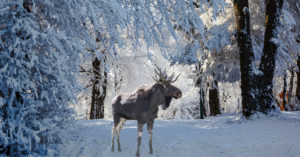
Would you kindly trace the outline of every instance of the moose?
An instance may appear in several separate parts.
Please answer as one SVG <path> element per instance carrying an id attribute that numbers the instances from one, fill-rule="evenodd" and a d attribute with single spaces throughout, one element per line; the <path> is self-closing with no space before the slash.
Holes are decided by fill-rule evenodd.
<path id="1" fill-rule="evenodd" d="M 180 89 L 172 85 L 178 78 L 180 74 L 175 77 L 174 73 L 170 76 L 168 76 L 166 70 L 162 71 L 157 65 L 155 65 L 157 69 L 154 69 L 155 74 L 152 78 L 154 79 L 155 83 L 151 85 L 144 85 L 140 87 L 132 93 L 122 93 L 118 95 L 113 99 L 112 104 L 113 123 L 112 136 L 111 151 L 114 152 L 114 133 L 117 137 L 118 151 L 121 151 L 119 134 L 126 120 L 137 120 L 138 137 L 137 139 L 138 143 L 136 155 L 138 157 L 140 157 L 140 152 L 139 154 L 142 133 L 144 124 L 147 123 L 147 128 L 149 136 L 149 142 L 150 154 L 153 154 L 152 141 L 152 131 L 154 123 L 154 120 L 157 116 L 158 108 L 161 104 L 164 110 L 168 108 L 172 99 L 173 98 L 177 99 L 182 97 L 182 93 Z"/>

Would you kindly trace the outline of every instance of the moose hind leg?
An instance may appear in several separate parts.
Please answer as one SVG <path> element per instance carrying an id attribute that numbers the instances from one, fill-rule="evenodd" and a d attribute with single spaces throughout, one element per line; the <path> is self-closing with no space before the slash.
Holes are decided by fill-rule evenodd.
<path id="1" fill-rule="evenodd" d="M 139 154 L 140 148 L 141 140 L 143 129 L 143 124 L 139 122 L 138 123 L 138 137 L 137 142 L 138 140 L 138 146 L 136 154 L 137 157 L 140 157 L 140 152 Z"/>
<path id="2" fill-rule="evenodd" d="M 118 148 L 119 153 L 121 151 L 120 140 L 120 139 L 119 135 L 122 128 L 126 120 L 124 119 L 126 118 L 121 118 L 117 128 L 116 131 L 117 140 Z"/>
<path id="3" fill-rule="evenodd" d="M 114 122 L 112 132 L 111 147 L 111 152 L 114 152 L 114 134 L 116 133 L 117 127 L 119 123 L 120 119 L 120 117 L 116 116 L 114 116 Z"/>
<path id="4" fill-rule="evenodd" d="M 149 144 L 150 154 L 153 154 L 152 139 L 152 133 L 154 121 L 151 121 L 147 123 L 147 129 L 149 137 Z"/>
<path id="5" fill-rule="evenodd" d="M 113 126 L 112 131 L 111 145 L 111 152 L 114 152 L 114 133 L 116 129 L 115 126 Z"/>

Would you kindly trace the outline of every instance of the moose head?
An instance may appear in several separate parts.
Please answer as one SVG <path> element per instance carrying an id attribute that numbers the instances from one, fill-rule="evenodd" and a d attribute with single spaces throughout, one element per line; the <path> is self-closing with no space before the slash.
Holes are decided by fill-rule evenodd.
<path id="1" fill-rule="evenodd" d="M 156 64 L 156 69 L 154 69 L 155 74 L 152 78 L 156 81 L 157 87 L 159 88 L 161 96 L 163 96 L 162 98 L 164 99 L 162 103 L 162 107 L 163 109 L 167 109 L 170 105 L 170 103 L 172 99 L 173 98 L 177 99 L 182 97 L 182 91 L 178 88 L 172 85 L 171 83 L 173 83 L 177 80 L 180 75 L 180 74 L 175 77 L 175 76 L 174 72 L 170 77 L 166 72 L 166 70 L 162 71 Z"/>

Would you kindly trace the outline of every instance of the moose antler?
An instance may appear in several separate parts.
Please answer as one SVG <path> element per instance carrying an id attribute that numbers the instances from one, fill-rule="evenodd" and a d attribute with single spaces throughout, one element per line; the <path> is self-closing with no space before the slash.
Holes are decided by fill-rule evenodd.
<path id="1" fill-rule="evenodd" d="M 175 77 L 174 72 L 168 79 L 168 81 L 167 79 L 168 83 L 172 83 L 176 82 L 180 75 L 179 73 L 176 77 Z M 174 76 L 175 78 L 174 80 Z"/>
<path id="2" fill-rule="evenodd" d="M 155 67 L 158 69 L 154 69 L 154 71 L 156 75 L 153 77 L 152 75 L 152 77 L 156 82 L 167 83 L 174 83 L 179 78 L 180 74 L 175 77 L 175 76 L 174 72 L 169 78 L 166 72 L 166 68 L 163 72 L 155 63 Z"/>
<path id="3" fill-rule="evenodd" d="M 152 76 L 153 79 L 157 82 L 161 82 L 166 78 L 167 74 L 166 75 L 166 70 L 162 71 L 161 68 L 159 68 L 155 63 L 155 67 L 158 69 L 154 69 L 154 71 L 156 75 L 154 77 Z"/>

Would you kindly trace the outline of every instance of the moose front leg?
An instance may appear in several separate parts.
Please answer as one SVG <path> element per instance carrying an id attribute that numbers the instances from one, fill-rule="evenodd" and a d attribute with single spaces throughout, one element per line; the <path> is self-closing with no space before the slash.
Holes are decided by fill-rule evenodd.
<path id="1" fill-rule="evenodd" d="M 121 151 L 120 140 L 120 136 L 119 135 L 122 128 L 126 120 L 124 119 L 126 118 L 121 118 L 116 130 L 117 141 L 118 145 L 118 151 L 120 152 Z"/>
<path id="2" fill-rule="evenodd" d="M 149 138 L 149 142 L 150 154 L 153 154 L 152 141 L 152 132 L 153 128 L 154 120 L 151 121 L 147 123 L 147 127 Z"/>
<path id="3" fill-rule="evenodd" d="M 138 140 L 138 146 L 136 154 L 137 157 L 140 157 L 140 153 L 139 152 L 140 148 L 141 140 L 143 129 L 143 123 L 140 122 L 139 121 L 137 126 L 138 128 L 138 137 L 137 142 Z"/>
<path id="4" fill-rule="evenodd" d="M 115 121 L 113 127 L 112 132 L 111 145 L 111 152 L 114 152 L 114 135 L 116 131 L 117 127 L 117 125 Z"/>
<path id="5" fill-rule="evenodd" d="M 114 120 L 113 124 L 114 122 L 112 131 L 111 146 L 111 152 L 114 152 L 114 134 L 116 133 L 118 124 L 119 124 L 120 120 L 120 116 L 116 115 L 114 115 Z M 119 140 L 118 143 L 119 145 Z M 117 136 L 119 136 L 118 134 Z"/>

